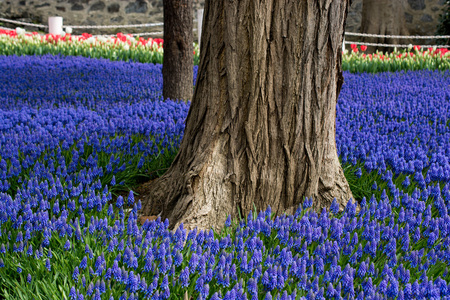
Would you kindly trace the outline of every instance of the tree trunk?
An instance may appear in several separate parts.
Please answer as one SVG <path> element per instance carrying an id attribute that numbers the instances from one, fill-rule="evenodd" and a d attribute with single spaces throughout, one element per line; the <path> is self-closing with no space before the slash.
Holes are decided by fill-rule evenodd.
<path id="1" fill-rule="evenodd" d="M 405 0 L 363 0 L 362 13 L 361 33 L 365 33 L 385 35 L 409 35 L 409 32 L 406 26 L 405 17 Z M 365 37 L 360 40 L 367 43 L 396 44 L 408 44 L 412 42 L 411 40 L 392 38 L 385 38 Z M 368 47 L 367 52 L 372 53 L 376 51 L 377 49 L 384 52 L 389 51 L 389 52 L 393 51 L 393 48 L 383 47 L 375 47 Z"/>
<path id="2" fill-rule="evenodd" d="M 191 100 L 193 91 L 193 12 L 193 7 L 192 0 L 163 0 L 164 20 L 164 61 L 162 70 L 163 76 L 163 95 L 164 99 L 170 98 L 174 100 L 176 99 Z"/>
<path id="3" fill-rule="evenodd" d="M 162 219 L 168 218 L 171 230 L 183 223 L 185 229 L 221 229 L 228 215 L 238 218 L 238 209 L 244 217 L 256 206 L 257 211 L 265 210 L 269 204 L 276 215 L 293 214 L 305 197 L 313 197 L 315 209 L 328 208 L 336 197 L 342 208 L 352 196 L 338 159 L 335 141 L 335 124 L 337 99 L 343 80 L 341 68 L 341 49 L 348 0 L 242 0 L 238 1 L 206 0 L 204 17 L 205 21 L 200 53 L 201 57 L 196 86 L 179 152 L 167 173 L 149 184 L 150 193 L 143 197 L 143 215 L 153 215 L 162 212 Z"/>

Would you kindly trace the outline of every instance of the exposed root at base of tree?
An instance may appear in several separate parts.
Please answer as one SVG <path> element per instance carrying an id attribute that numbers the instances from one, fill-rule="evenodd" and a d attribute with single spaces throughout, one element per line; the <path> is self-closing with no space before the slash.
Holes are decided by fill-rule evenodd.
<path id="1" fill-rule="evenodd" d="M 199 230 L 208 230 L 212 227 L 215 232 L 220 232 L 224 226 L 226 218 L 231 214 L 233 218 L 238 218 L 237 207 L 248 207 L 231 198 L 205 198 L 205 192 L 200 190 L 199 187 L 205 185 L 200 182 L 204 180 L 203 176 L 193 174 L 181 176 L 185 180 L 174 180 L 171 176 L 180 176 L 177 171 L 173 173 L 167 173 L 161 177 L 141 185 L 137 190 L 140 195 L 139 197 L 144 205 L 139 216 L 142 224 L 150 215 L 149 221 L 153 220 L 160 216 L 163 222 L 166 218 L 169 220 L 169 229 L 175 231 L 183 222 L 183 228 L 189 231 L 196 228 Z M 323 184 L 319 183 L 318 194 L 313 197 L 313 208 L 319 215 L 324 207 L 328 210 L 335 197 L 337 197 L 341 212 L 344 209 L 348 199 L 344 199 L 345 195 L 352 195 L 346 182 L 342 169 L 338 168 L 339 179 L 335 179 L 335 183 L 333 188 L 326 188 Z M 265 207 L 257 207 L 257 213 L 266 209 L 267 205 L 271 205 L 272 211 L 275 215 L 280 216 L 284 214 L 289 215 L 293 215 L 304 198 L 303 196 L 296 205 L 286 208 L 280 206 L 280 201 L 275 201 L 275 205 L 268 200 Z M 240 211 L 241 218 L 246 218 L 250 210 L 254 210 L 251 206 L 250 209 L 242 209 L 245 211 Z M 356 211 L 359 212 L 360 208 L 356 204 Z"/>

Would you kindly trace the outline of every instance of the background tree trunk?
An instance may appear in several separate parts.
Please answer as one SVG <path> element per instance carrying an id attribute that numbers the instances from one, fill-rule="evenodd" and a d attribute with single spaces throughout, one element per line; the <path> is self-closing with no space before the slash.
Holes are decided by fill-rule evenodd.
<path id="1" fill-rule="evenodd" d="M 164 99 L 169 98 L 173 100 L 178 99 L 188 100 L 192 99 L 193 87 L 193 5 L 192 0 L 163 0 L 164 20 L 164 61 L 162 70 L 163 78 L 163 95 Z"/>
<path id="2" fill-rule="evenodd" d="M 352 195 L 338 159 L 335 141 L 336 102 L 343 80 L 341 69 L 341 50 L 348 0 L 243 0 L 237 1 L 211 0 L 206 1 L 197 85 L 186 122 L 186 128 L 179 152 L 167 173 L 147 185 L 151 192 L 143 197 L 143 215 L 154 215 L 162 211 L 162 219 L 168 218 L 171 230 L 183 223 L 186 229 L 222 228 L 228 214 L 238 218 L 238 208 L 244 217 L 256 206 L 258 211 L 266 209 L 269 204 L 277 215 L 292 214 L 305 197 L 313 197 L 315 208 L 329 207 L 335 197 L 344 206 Z"/>
<path id="3" fill-rule="evenodd" d="M 363 0 L 361 24 L 361 33 L 365 33 L 387 35 L 409 35 L 409 32 L 406 26 L 405 17 L 405 10 L 406 0 Z M 394 38 L 383 38 L 365 37 L 360 40 L 367 43 L 401 44 L 408 44 L 413 42 L 411 40 Z M 389 52 L 393 51 L 393 48 L 383 47 L 368 47 L 367 52 L 372 54 L 377 49 L 384 52 L 389 51 Z"/>

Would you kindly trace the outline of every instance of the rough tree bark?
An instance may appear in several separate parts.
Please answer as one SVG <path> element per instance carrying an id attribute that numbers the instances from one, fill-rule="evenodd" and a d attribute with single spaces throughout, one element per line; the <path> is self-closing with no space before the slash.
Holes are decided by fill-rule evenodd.
<path id="1" fill-rule="evenodd" d="M 162 70 L 163 78 L 163 95 L 164 99 L 182 99 L 186 101 L 192 99 L 193 87 L 193 4 L 192 0 L 163 0 L 164 22 L 164 61 Z"/>
<path id="2" fill-rule="evenodd" d="M 361 26 L 361 33 L 365 33 L 385 35 L 409 35 L 405 20 L 405 6 L 407 5 L 406 0 L 363 0 Z M 368 43 L 399 44 L 408 44 L 412 42 L 411 40 L 392 38 L 386 38 L 364 37 L 361 41 Z M 384 52 L 393 50 L 393 48 L 383 47 L 368 47 L 367 52 L 372 53 L 377 49 Z"/>
<path id="3" fill-rule="evenodd" d="M 329 207 L 335 197 L 342 207 L 352 196 L 338 159 L 335 141 L 336 102 L 343 80 L 341 69 L 341 50 L 348 0 L 243 0 L 237 1 L 207 0 L 205 6 L 200 63 L 196 87 L 188 116 L 184 135 L 179 152 L 167 173 L 148 184 L 149 194 L 143 196 L 142 215 L 155 215 L 162 212 L 160 217 L 169 219 L 171 229 L 176 229 L 182 222 L 185 229 L 221 229 L 229 213 L 237 219 L 239 210 L 243 216 L 248 215 L 254 204 L 258 211 L 266 209 L 269 204 L 277 215 L 293 214 L 305 196 L 314 198 L 314 209 Z"/>

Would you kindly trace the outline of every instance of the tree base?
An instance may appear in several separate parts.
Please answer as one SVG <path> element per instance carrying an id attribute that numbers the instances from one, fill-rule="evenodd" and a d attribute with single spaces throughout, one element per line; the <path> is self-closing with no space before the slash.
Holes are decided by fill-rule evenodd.
<path id="1" fill-rule="evenodd" d="M 143 205 L 139 216 L 160 216 L 162 220 L 169 219 L 169 229 L 174 231 L 183 223 L 183 228 L 189 231 L 194 229 L 205 230 L 212 228 L 216 233 L 221 231 L 228 216 L 245 218 L 256 206 L 257 212 L 266 210 L 268 205 L 271 205 L 272 211 L 276 216 L 287 215 L 293 215 L 304 199 L 304 194 L 294 200 L 291 206 L 285 206 L 283 200 L 265 199 L 235 199 L 233 190 L 236 184 L 233 180 L 233 176 L 225 173 L 227 162 L 226 157 L 213 151 L 210 157 L 197 172 L 193 171 L 182 173 L 176 163 L 161 177 L 144 184 L 138 189 Z M 335 197 L 342 212 L 352 194 L 340 165 L 334 164 L 332 173 L 329 165 L 323 175 L 319 177 L 318 185 L 315 193 L 306 195 L 313 198 L 313 209 L 319 213 L 324 207 L 328 210 Z M 220 152 L 224 148 L 219 142 L 215 150 Z M 314 190 L 304 186 L 297 189 Z"/>
<path id="2" fill-rule="evenodd" d="M 160 215 L 163 220 L 167 218 L 171 229 L 177 228 L 182 222 L 186 229 L 222 229 L 229 214 L 233 218 L 248 216 L 250 211 L 266 209 L 269 204 L 276 215 L 293 214 L 305 197 L 312 197 L 314 209 L 328 208 L 335 197 L 342 209 L 352 196 L 338 159 L 335 140 L 336 103 L 343 80 L 341 65 L 341 48 L 348 0 L 326 1 L 319 0 L 299 1 L 237 1 L 211 0 L 205 2 L 204 22 L 197 82 L 179 152 L 167 173 L 147 185 L 148 192 L 143 195 L 142 215 Z"/>

